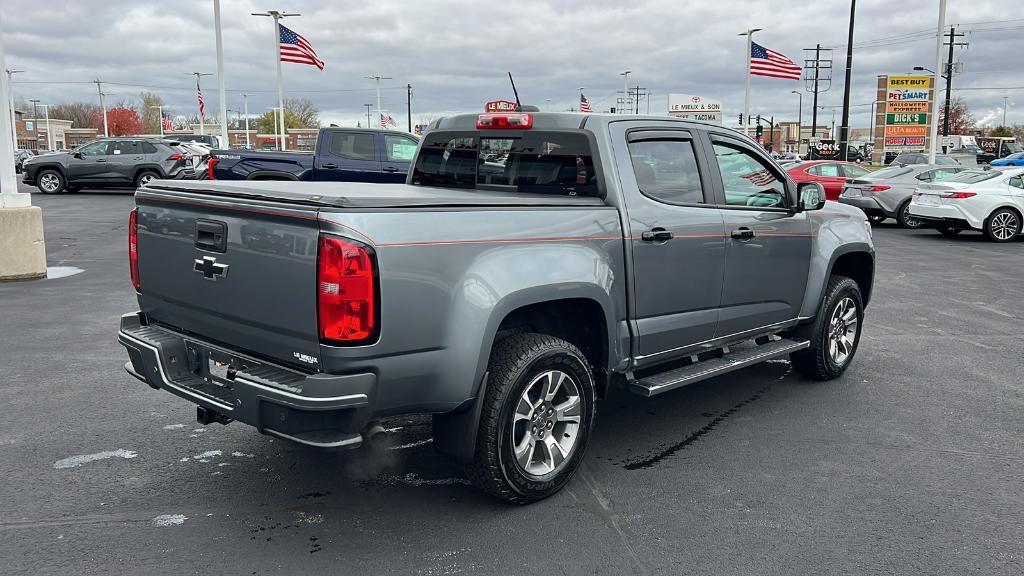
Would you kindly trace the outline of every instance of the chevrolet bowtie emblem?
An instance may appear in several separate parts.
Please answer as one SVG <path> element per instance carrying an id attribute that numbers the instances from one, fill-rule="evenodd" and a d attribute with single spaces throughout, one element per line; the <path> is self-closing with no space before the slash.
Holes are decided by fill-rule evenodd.
<path id="1" fill-rule="evenodd" d="M 229 265 L 216 262 L 216 257 L 204 256 L 205 257 L 195 259 L 194 264 L 193 271 L 202 274 L 205 280 L 215 281 L 228 275 Z"/>

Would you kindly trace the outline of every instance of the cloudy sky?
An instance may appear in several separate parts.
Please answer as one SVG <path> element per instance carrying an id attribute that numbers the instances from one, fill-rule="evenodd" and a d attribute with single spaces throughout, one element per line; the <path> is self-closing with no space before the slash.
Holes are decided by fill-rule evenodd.
<path id="1" fill-rule="evenodd" d="M 689 93 L 723 100 L 726 123 L 734 123 L 743 103 L 745 39 L 736 34 L 750 27 L 764 28 L 754 39 L 802 64 L 805 49 L 818 43 L 835 49 L 835 81 L 819 102 L 826 106 L 841 106 L 849 3 L 841 0 L 684 1 L 524 0 L 498 2 L 462 0 L 376 1 L 221 0 L 229 109 L 242 108 L 241 92 L 249 93 L 249 113 L 255 115 L 276 104 L 272 20 L 249 15 L 270 9 L 302 13 L 284 23 L 310 40 L 326 64 L 326 69 L 284 63 L 286 97 L 308 97 L 320 108 L 322 121 L 350 125 L 365 119 L 365 104 L 375 102 L 374 82 L 363 77 L 376 74 L 394 78 L 383 82 L 383 105 L 405 127 L 405 84 L 413 85 L 413 123 L 457 111 L 479 111 L 486 100 L 512 97 L 505 72 L 513 72 L 522 102 L 560 110 L 576 105 L 580 85 L 599 111 L 612 106 L 622 85 L 621 70 L 632 70 L 629 82 L 651 90 L 650 112 L 665 113 L 668 92 Z M 50 103 L 98 100 L 92 79 L 103 79 L 111 101 L 136 98 L 143 89 L 159 93 L 176 115 L 195 110 L 193 71 L 216 72 L 212 0 L 134 0 L 18 2 L 3 0 L 3 39 L 7 52 L 7 67 L 26 71 L 15 76 L 14 95 Z M 1004 96 L 1009 96 L 1007 123 L 1024 123 L 1024 81 L 1018 65 L 1024 30 L 1024 14 L 1007 12 L 1008 0 L 949 0 L 947 21 L 965 32 L 969 47 L 954 51 L 965 70 L 954 78 L 954 95 L 963 97 L 979 122 L 1000 124 Z M 851 127 L 867 127 L 877 74 L 910 72 L 914 65 L 934 67 L 937 1 L 860 0 L 856 20 Z M 754 77 L 751 112 L 795 121 L 802 82 Z M 217 78 L 203 78 L 208 112 L 217 110 Z M 804 121 L 809 124 L 811 95 L 804 93 Z M 819 124 L 831 123 L 830 107 Z"/>

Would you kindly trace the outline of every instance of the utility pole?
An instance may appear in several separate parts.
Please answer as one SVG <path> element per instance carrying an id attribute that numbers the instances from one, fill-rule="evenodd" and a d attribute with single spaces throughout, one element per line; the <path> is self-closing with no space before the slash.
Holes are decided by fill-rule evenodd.
<path id="1" fill-rule="evenodd" d="M 204 112 L 205 110 L 205 103 L 200 98 L 197 103 L 198 109 L 198 116 L 200 132 L 200 136 L 205 134 Z M 193 75 L 196 77 L 197 89 L 197 100 L 201 94 L 200 79 L 203 76 L 213 75 L 210 73 L 193 72 L 185 74 L 189 75 Z"/>
<path id="2" fill-rule="evenodd" d="M 841 119 L 839 143 L 842 160 L 848 160 L 849 134 L 849 119 L 853 52 L 854 30 L 856 0 L 851 0 L 851 6 L 850 10 L 846 65 L 844 87 L 843 105 Z"/>
<path id="3" fill-rule="evenodd" d="M 945 77 L 946 81 L 946 87 L 943 122 L 943 136 L 949 136 L 951 97 L 951 81 L 954 70 L 953 69 L 954 46 L 968 46 L 968 43 L 964 42 L 957 43 L 956 38 L 965 36 L 963 33 L 955 34 L 955 26 L 951 26 L 949 34 L 949 39 L 948 46 L 949 46 Z"/>
<path id="4" fill-rule="evenodd" d="M 373 105 L 372 103 L 368 104 L 363 105 L 367 108 L 366 112 L 367 122 L 367 128 L 371 128 L 371 109 Z"/>
<path id="5" fill-rule="evenodd" d="M 279 111 L 278 116 L 279 147 L 283 152 L 286 148 L 285 140 L 286 142 L 283 100 L 283 87 L 281 66 L 280 29 L 280 18 L 301 16 L 301 14 L 295 13 L 285 13 L 280 11 L 272 10 L 264 13 L 250 13 L 254 16 L 272 17 L 274 24 L 276 66 L 277 89 L 278 99 L 278 107 Z"/>
<path id="6" fill-rule="evenodd" d="M 636 84 L 635 89 L 635 112 L 638 116 L 640 112 L 640 100 L 641 96 L 647 97 L 646 88 L 643 88 Z M 641 94 L 641 90 L 645 91 Z"/>
<path id="7" fill-rule="evenodd" d="M 820 56 L 821 46 L 820 43 L 816 45 L 815 52 L 814 81 L 812 108 L 812 123 L 811 138 L 816 137 L 818 100 L 820 64 Z"/>
<path id="8" fill-rule="evenodd" d="M 945 26 L 946 4 L 946 0 L 940 0 L 936 39 L 935 70 L 941 70 L 942 62 L 942 50 L 944 42 L 943 39 Z M 935 164 L 935 158 L 938 147 L 938 117 L 934 114 L 935 106 L 935 100 L 934 96 L 937 88 L 933 81 L 932 92 L 932 103 L 933 119 L 931 117 L 928 152 L 928 164 Z"/>
<path id="9" fill-rule="evenodd" d="M 14 148 L 18 148 L 16 118 L 14 106 L 12 79 L 13 74 L 25 72 L 22 70 L 6 69 L 8 84 L 10 92 L 8 102 L 10 112 L 12 132 L 12 140 Z"/>
<path id="10" fill-rule="evenodd" d="M 247 93 L 242 93 L 243 100 L 243 104 L 245 120 L 245 130 L 246 148 L 250 149 L 251 147 L 249 129 L 249 117 L 247 101 Z"/>
<path id="11" fill-rule="evenodd" d="M 364 77 L 367 79 L 372 79 L 376 81 L 376 109 L 378 117 L 378 124 L 382 118 L 381 99 L 381 93 L 380 80 L 389 80 L 393 78 L 389 77 L 386 77 L 379 75 L 373 75 Z"/>
<path id="12" fill-rule="evenodd" d="M 102 90 L 102 81 L 98 79 L 93 81 L 97 86 L 97 90 L 100 102 L 102 118 L 103 118 L 103 123 L 104 137 L 109 137 L 109 133 L 107 115 L 105 104 L 105 95 Z"/>
<path id="13" fill-rule="evenodd" d="M 411 107 L 411 84 L 407 84 L 407 124 L 408 132 L 412 133 Z"/>

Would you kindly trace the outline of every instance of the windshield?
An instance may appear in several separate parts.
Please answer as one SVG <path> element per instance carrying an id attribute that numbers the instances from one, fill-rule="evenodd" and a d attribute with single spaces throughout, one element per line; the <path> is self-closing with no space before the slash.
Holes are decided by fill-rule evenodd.
<path id="1" fill-rule="evenodd" d="M 912 171 L 912 169 L 907 167 L 887 167 L 866 175 L 865 178 L 874 179 L 881 179 L 894 178 L 908 173 Z"/>
<path id="2" fill-rule="evenodd" d="M 1005 143 L 1004 146 L 1005 149 L 1010 151 L 1016 153 L 1020 152 L 1024 150 L 1019 144 L 1015 143 Z"/>
<path id="3" fill-rule="evenodd" d="M 959 173 L 943 181 L 945 183 L 961 183 L 972 184 L 984 181 L 998 176 L 999 172 L 992 170 L 978 171 L 980 170 L 968 170 Z"/>
<path id="4" fill-rule="evenodd" d="M 416 160 L 411 180 L 413 185 L 460 188 L 574 196 L 598 196 L 597 181 L 589 139 L 581 132 L 510 131 L 506 133 L 490 132 L 444 132 L 436 131 L 427 134 Z"/>

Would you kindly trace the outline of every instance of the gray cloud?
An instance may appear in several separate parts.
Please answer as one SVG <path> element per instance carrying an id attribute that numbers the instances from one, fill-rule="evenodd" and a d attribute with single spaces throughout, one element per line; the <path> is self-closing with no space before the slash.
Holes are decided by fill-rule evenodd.
<path id="1" fill-rule="evenodd" d="M 742 110 L 745 40 L 735 34 L 748 27 L 762 27 L 755 39 L 801 63 L 804 49 L 818 43 L 835 47 L 835 81 L 820 103 L 827 106 L 841 105 L 848 3 L 829 0 L 810 4 L 793 0 L 693 2 L 654 0 L 629 4 L 599 0 L 488 2 L 437 0 L 419 2 L 293 1 L 282 3 L 222 0 L 228 108 L 241 108 L 241 91 L 249 92 L 250 113 L 259 114 L 275 103 L 273 33 L 269 19 L 249 15 L 272 8 L 303 13 L 285 23 L 310 40 L 328 67 L 324 70 L 284 63 L 286 95 L 309 97 L 321 108 L 323 120 L 351 124 L 366 118 L 364 104 L 374 102 L 373 82 L 363 77 L 377 72 L 394 78 L 385 82 L 384 105 L 405 126 L 405 83 L 413 84 L 413 121 L 457 111 L 478 111 L 485 100 L 512 97 L 505 73 L 512 70 L 523 101 L 564 109 L 576 104 L 580 85 L 601 111 L 614 102 L 624 68 L 634 71 L 629 80 L 652 91 L 651 112 L 664 112 L 668 92 L 696 93 L 723 100 L 727 122 Z M 14 94 L 51 103 L 79 100 L 96 101 L 94 78 L 108 80 L 112 100 L 135 98 L 142 89 L 161 93 L 175 114 L 189 114 L 196 108 L 192 71 L 216 72 L 211 1 L 154 2 L 133 0 L 45 2 L 44 7 L 3 1 L 8 67 L 27 70 L 15 77 Z M 860 1 L 858 15 L 854 58 L 852 127 L 868 126 L 876 74 L 908 72 L 915 64 L 933 68 L 936 13 L 932 2 L 893 4 L 885 0 Z M 954 88 L 1024 86 L 1010 61 L 1018 54 L 1024 20 L 1006 20 L 1004 1 L 951 2 L 948 23 L 967 23 L 969 48 L 956 50 L 966 72 L 954 78 Z M 795 120 L 798 99 L 790 91 L 803 89 L 803 82 L 756 78 L 752 79 L 752 112 Z M 1024 123 L 1024 111 L 1015 105 L 1024 91 L 958 90 L 979 119 L 1000 122 L 1004 94 L 1010 98 L 1009 122 Z M 217 111 L 217 81 L 203 78 L 208 110 Z M 870 40 L 904 35 L 882 46 Z M 810 97 L 804 97 L 804 119 L 810 118 Z M 823 123 L 831 120 L 831 110 L 825 110 Z"/>

